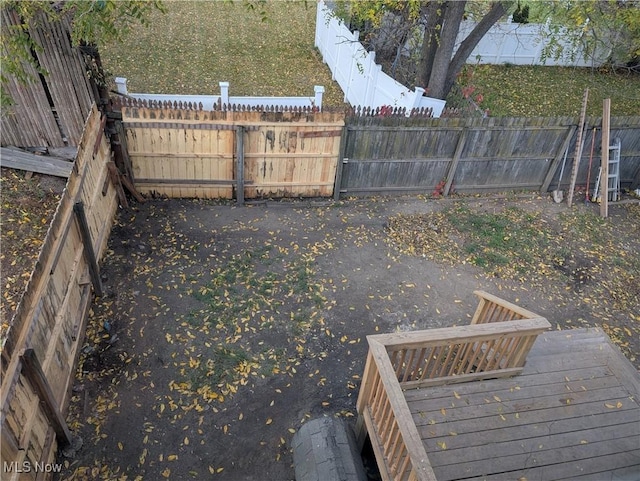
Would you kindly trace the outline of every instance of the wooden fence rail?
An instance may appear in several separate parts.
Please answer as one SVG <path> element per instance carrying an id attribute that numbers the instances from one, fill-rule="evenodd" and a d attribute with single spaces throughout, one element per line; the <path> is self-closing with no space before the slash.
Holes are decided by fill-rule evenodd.
<path id="1" fill-rule="evenodd" d="M 473 380 L 512 376 L 522 371 L 528 353 L 538 335 L 552 326 L 547 320 L 535 314 L 482 291 L 476 291 L 480 301 L 472 325 L 419 331 L 368 336 L 369 351 L 357 404 L 358 420 L 356 428 L 360 444 L 368 432 L 384 480 L 417 480 L 432 481 L 436 478 L 402 391 L 444 384 L 467 382 Z"/>
<path id="2" fill-rule="evenodd" d="M 99 261 L 105 249 L 117 206 L 115 187 L 109 181 L 107 165 L 111 158 L 110 145 L 104 134 L 100 114 L 94 105 L 87 120 L 72 171 L 45 239 L 36 264 L 7 333 L 1 353 L 2 388 L 0 410 L 2 479 L 7 481 L 36 479 L 36 470 L 21 473 L 19 468 L 25 465 L 34 466 L 38 463 L 53 463 L 58 446 L 72 441 L 63 416 L 68 406 L 78 356 L 84 337 L 85 325 L 92 292 L 100 293 Z"/>

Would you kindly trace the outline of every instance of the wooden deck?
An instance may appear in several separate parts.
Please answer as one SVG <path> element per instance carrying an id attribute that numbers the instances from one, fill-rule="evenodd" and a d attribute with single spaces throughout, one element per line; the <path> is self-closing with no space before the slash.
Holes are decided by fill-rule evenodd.
<path id="1" fill-rule="evenodd" d="M 386 481 L 451 481 L 455 480 L 520 481 L 580 480 L 589 481 L 640 481 L 640 375 L 603 332 L 595 328 L 564 331 L 550 331 L 551 324 L 544 318 L 485 292 L 475 291 L 480 301 L 470 325 L 449 328 L 368 336 L 369 351 L 357 404 L 358 415 L 357 434 L 361 444 L 367 434 L 370 438 L 382 478 Z"/>
<path id="2" fill-rule="evenodd" d="M 640 378 L 638 373 L 601 331 L 596 329 L 572 331 L 550 331 L 539 336 L 529 354 L 523 372 L 516 377 L 410 390 L 405 391 L 405 397 L 437 480 L 514 480 L 540 481 L 572 479 L 587 481 L 622 480 L 640 480 Z"/>

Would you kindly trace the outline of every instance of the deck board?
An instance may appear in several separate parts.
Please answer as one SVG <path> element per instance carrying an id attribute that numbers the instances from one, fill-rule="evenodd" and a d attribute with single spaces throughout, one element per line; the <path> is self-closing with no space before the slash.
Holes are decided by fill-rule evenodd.
<path id="1" fill-rule="evenodd" d="M 570 478 L 640 480 L 640 398 L 638 373 L 599 329 L 580 329 L 573 331 L 550 331 L 539 337 L 530 353 L 522 374 L 513 378 L 479 381 L 405 391 L 405 397 L 438 480 L 468 480 L 475 479 L 544 481 Z"/>

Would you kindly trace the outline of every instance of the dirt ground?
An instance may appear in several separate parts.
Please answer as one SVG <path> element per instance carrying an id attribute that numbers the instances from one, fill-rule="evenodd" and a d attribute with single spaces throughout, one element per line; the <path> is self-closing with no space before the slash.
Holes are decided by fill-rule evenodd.
<path id="1" fill-rule="evenodd" d="M 367 334 L 441 327 L 468 323 L 477 303 L 473 290 L 483 289 L 547 317 L 556 328 L 584 327 L 608 322 L 628 331 L 624 352 L 638 368 L 640 301 L 627 312 L 593 307 L 587 290 L 574 290 L 571 279 L 534 284 L 496 277 L 469 263 L 453 265 L 406 253 L 389 239 L 389 218 L 399 213 L 414 214 L 440 210 L 454 201 L 401 198 L 345 201 L 337 204 L 309 201 L 259 203 L 243 207 L 204 201 L 153 200 L 119 213 L 101 271 L 107 295 L 93 305 L 69 417 L 71 428 L 83 437 L 84 445 L 58 479 L 178 480 L 201 479 L 240 480 L 294 480 L 290 443 L 294 433 L 306 420 L 324 415 L 345 417 L 355 424 L 355 405 L 367 350 Z M 492 197 L 470 198 L 465 202 L 491 211 L 515 202 L 552 219 L 568 207 L 531 194 L 517 198 Z M 638 256 L 638 224 L 625 225 L 624 208 L 615 206 L 610 222 L 618 222 L 630 240 L 630 255 Z"/>

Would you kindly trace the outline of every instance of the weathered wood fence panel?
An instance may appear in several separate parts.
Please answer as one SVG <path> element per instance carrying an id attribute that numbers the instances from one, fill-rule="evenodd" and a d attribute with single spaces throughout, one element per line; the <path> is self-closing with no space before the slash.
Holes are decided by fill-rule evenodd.
<path id="1" fill-rule="evenodd" d="M 107 165 L 111 157 L 110 145 L 104 135 L 100 114 L 94 106 L 87 121 L 72 172 L 44 241 L 37 263 L 11 323 L 2 347 L 1 442 L 1 458 L 3 466 L 3 480 L 34 479 L 42 474 L 35 471 L 19 473 L 22 463 L 53 463 L 58 444 L 67 442 L 68 434 L 63 415 L 68 405 L 77 359 L 84 335 L 86 318 L 91 299 L 91 288 L 100 291 L 97 263 L 105 249 L 117 205 L 116 191 L 108 179 Z"/>
<path id="2" fill-rule="evenodd" d="M 162 195 L 170 197 L 227 198 L 238 197 L 238 189 L 242 189 L 242 197 L 253 198 L 268 196 L 332 196 L 344 115 L 324 112 L 303 112 L 205 111 L 187 108 L 152 108 L 132 103 L 121 108 L 136 188 L 142 193 Z M 238 135 L 242 135 L 242 142 L 238 143 Z M 238 153 L 238 145 L 242 145 L 242 152 Z"/>
<path id="3" fill-rule="evenodd" d="M 557 188 L 564 152 L 569 153 L 563 177 L 560 181 L 561 188 L 568 183 L 575 147 L 578 120 L 573 118 L 405 119 L 399 118 L 352 117 L 346 120 L 346 136 L 342 154 L 341 177 L 339 193 L 349 195 L 365 195 L 399 193 L 437 193 L 446 195 L 453 190 L 464 193 L 519 190 L 536 190 L 546 192 Z M 622 141 L 621 180 L 623 187 L 636 188 L 640 182 L 640 117 L 611 119 L 611 138 L 619 137 Z M 601 118 L 590 118 L 588 122 L 584 148 L 582 153 L 577 184 L 583 186 L 595 183 L 600 162 L 598 153 L 601 136 Z M 590 147 L 596 127 L 593 156 Z"/>
<path id="4" fill-rule="evenodd" d="M 194 111 L 175 111 L 168 109 L 156 112 L 145 109 L 123 109 L 123 124 L 125 128 L 129 156 L 131 160 L 136 187 L 143 194 L 154 193 L 171 197 L 216 198 L 231 198 L 233 193 L 233 170 L 235 137 L 234 124 L 208 118 L 203 118 Z"/>
<path id="5" fill-rule="evenodd" d="M 11 145 L 21 147 L 61 147 L 67 144 L 77 146 L 83 131 L 84 123 L 97 96 L 97 92 L 88 73 L 88 67 L 81 49 L 71 46 L 69 18 L 61 18 L 56 22 L 52 23 L 45 20 L 42 15 L 37 15 L 28 28 L 28 34 L 36 44 L 43 48 L 33 51 L 34 60 L 46 73 L 41 77 L 33 66 L 25 64 L 25 71 L 31 79 L 27 84 L 22 83 L 12 76 L 8 76 L 6 84 L 2 86 L 13 101 L 13 105 L 1 114 L 1 145 L 6 146 Z M 2 30 L 23 23 L 16 12 L 9 8 L 2 8 Z"/>
<path id="6" fill-rule="evenodd" d="M 247 126 L 245 143 L 244 160 L 245 198 L 267 197 L 289 197 L 293 196 L 312 197 L 330 197 L 333 193 L 343 122 L 340 115 L 336 120 L 335 114 L 324 113 L 311 116 L 285 115 L 276 122 L 262 121 L 257 124 Z"/>

